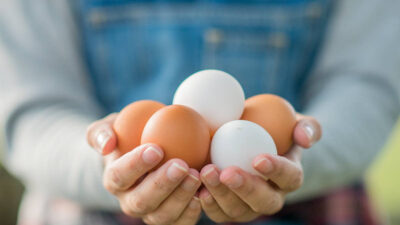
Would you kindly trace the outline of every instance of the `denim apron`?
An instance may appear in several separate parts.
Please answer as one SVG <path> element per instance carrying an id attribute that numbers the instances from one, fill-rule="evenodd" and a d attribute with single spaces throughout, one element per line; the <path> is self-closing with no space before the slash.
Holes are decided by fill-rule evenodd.
<path id="1" fill-rule="evenodd" d="M 166 0 L 77 0 L 77 8 L 85 58 L 97 98 L 105 110 L 106 114 L 117 111 L 133 101 L 144 99 L 152 99 L 171 105 L 174 92 L 180 83 L 189 75 L 203 69 L 220 69 L 233 75 L 242 85 L 247 98 L 260 93 L 275 93 L 289 100 L 297 110 L 301 111 L 300 97 L 303 84 L 314 64 L 333 4 L 330 0 Z M 107 222 L 113 216 L 107 214 Z M 267 224 L 291 224 L 271 222 Z M 201 223 L 209 224 L 204 218 Z M 263 222 L 254 222 L 254 224 L 266 224 Z"/>
<path id="2" fill-rule="evenodd" d="M 242 84 L 247 98 L 262 93 L 275 93 L 287 99 L 300 111 L 299 95 L 302 85 L 314 63 L 314 59 L 323 35 L 331 4 L 329 0 L 200 0 L 140 1 L 136 0 L 79 0 L 78 6 L 82 31 L 83 45 L 88 66 L 98 99 L 104 107 L 107 113 L 117 111 L 133 101 L 150 98 L 170 105 L 175 90 L 186 77 L 202 69 L 220 69 L 233 75 Z"/>

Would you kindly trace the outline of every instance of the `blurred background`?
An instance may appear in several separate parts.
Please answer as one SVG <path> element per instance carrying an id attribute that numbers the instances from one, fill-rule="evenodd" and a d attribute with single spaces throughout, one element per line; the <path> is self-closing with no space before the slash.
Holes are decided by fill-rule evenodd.
<path id="1" fill-rule="evenodd" d="M 400 120 L 398 120 L 396 127 L 381 153 L 380 157 L 377 158 L 375 162 L 368 171 L 366 178 L 368 182 L 368 188 L 383 216 L 387 217 L 390 223 L 388 224 L 400 225 L 400 180 L 399 176 L 400 170 Z"/>
<path id="2" fill-rule="evenodd" d="M 371 193 L 375 202 L 380 210 L 381 215 L 387 218 L 389 224 L 400 225 L 400 181 L 399 177 L 400 169 L 400 120 L 399 120 L 392 134 L 380 155 L 367 173 L 366 178 L 370 193 Z M 18 207 L 23 191 L 23 185 L 6 171 L 0 163 L 0 225 L 14 225 L 16 220 Z M 1 153 L 4 153 L 4 149 L 1 149 Z M 1 147 L 5 143 L 0 143 Z"/>
<path id="3" fill-rule="evenodd" d="M 0 134 L 0 225 L 13 225 L 16 223 L 18 207 L 23 193 L 23 185 L 16 179 L 11 176 L 5 169 L 2 164 L 4 156 L 4 147 L 3 136 L 4 135 Z"/>

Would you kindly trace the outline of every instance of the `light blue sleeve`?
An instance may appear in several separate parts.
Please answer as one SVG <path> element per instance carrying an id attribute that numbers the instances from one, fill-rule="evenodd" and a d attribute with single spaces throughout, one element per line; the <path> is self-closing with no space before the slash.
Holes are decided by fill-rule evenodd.
<path id="1" fill-rule="evenodd" d="M 305 150 L 302 161 L 305 174 L 304 184 L 302 188 L 288 196 L 289 202 L 297 201 L 321 195 L 335 188 L 348 185 L 362 179 L 363 175 L 382 147 L 397 119 L 400 111 L 400 50 L 399 46 L 400 34 L 400 1 L 394 0 L 341 0 L 338 4 L 329 28 L 323 48 L 315 69 L 304 90 L 304 98 L 305 113 L 316 117 L 320 122 L 323 128 L 323 139 L 310 150 Z"/>
<path id="2" fill-rule="evenodd" d="M 80 53 L 78 36 L 69 1 L 46 1 L 4 0 L 0 9 L 0 94 L 2 101 L 0 108 L 0 121 L 6 135 L 7 149 L 4 163 L 10 171 L 24 182 L 29 192 L 33 190 L 43 192 L 52 196 L 68 198 L 79 202 L 82 206 L 106 209 L 119 207 L 116 201 L 102 186 L 102 173 L 103 167 L 102 158 L 87 145 L 85 139 L 85 131 L 88 124 L 100 116 L 101 110 L 95 103 Z"/>

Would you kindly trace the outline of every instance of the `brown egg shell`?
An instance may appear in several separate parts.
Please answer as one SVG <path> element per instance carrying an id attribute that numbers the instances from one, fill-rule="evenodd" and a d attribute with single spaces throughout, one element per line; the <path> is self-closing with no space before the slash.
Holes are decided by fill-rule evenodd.
<path id="1" fill-rule="evenodd" d="M 180 105 L 172 105 L 163 108 L 155 113 L 148 121 L 142 133 L 141 144 L 150 143 L 156 144 L 162 148 L 164 152 L 164 156 L 163 161 L 158 165 L 160 166 L 167 161 L 173 158 L 179 158 L 183 160 L 191 167 L 200 170 L 205 165 L 209 151 L 210 141 L 210 132 L 206 122 L 197 112 L 190 108 Z"/>
<path id="2" fill-rule="evenodd" d="M 290 103 L 284 99 L 276 95 L 270 94 L 261 94 L 250 98 L 245 101 L 245 108 L 243 113 L 241 119 L 251 121 L 256 123 L 263 127 L 270 134 L 274 141 L 276 145 L 277 149 L 279 155 L 283 155 L 290 149 L 293 144 L 293 133 L 296 123 L 296 113 L 294 109 Z"/>
<path id="3" fill-rule="evenodd" d="M 159 102 L 150 100 L 141 100 L 130 104 L 121 110 L 116 119 L 113 125 L 113 129 L 116 134 L 117 138 L 117 147 L 121 154 L 125 154 L 140 145 L 140 143 L 142 132 L 147 122 L 154 113 L 165 106 L 165 105 Z"/>

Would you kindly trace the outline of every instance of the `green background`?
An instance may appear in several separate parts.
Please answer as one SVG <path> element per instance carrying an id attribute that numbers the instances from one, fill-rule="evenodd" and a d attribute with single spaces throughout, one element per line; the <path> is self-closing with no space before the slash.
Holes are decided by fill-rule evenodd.
<path id="1" fill-rule="evenodd" d="M 384 216 L 387 216 L 391 220 L 391 224 L 400 225 L 400 120 L 399 120 L 395 129 L 388 141 L 382 152 L 370 169 L 367 175 L 368 187 L 376 203 L 380 206 L 381 212 Z"/>

